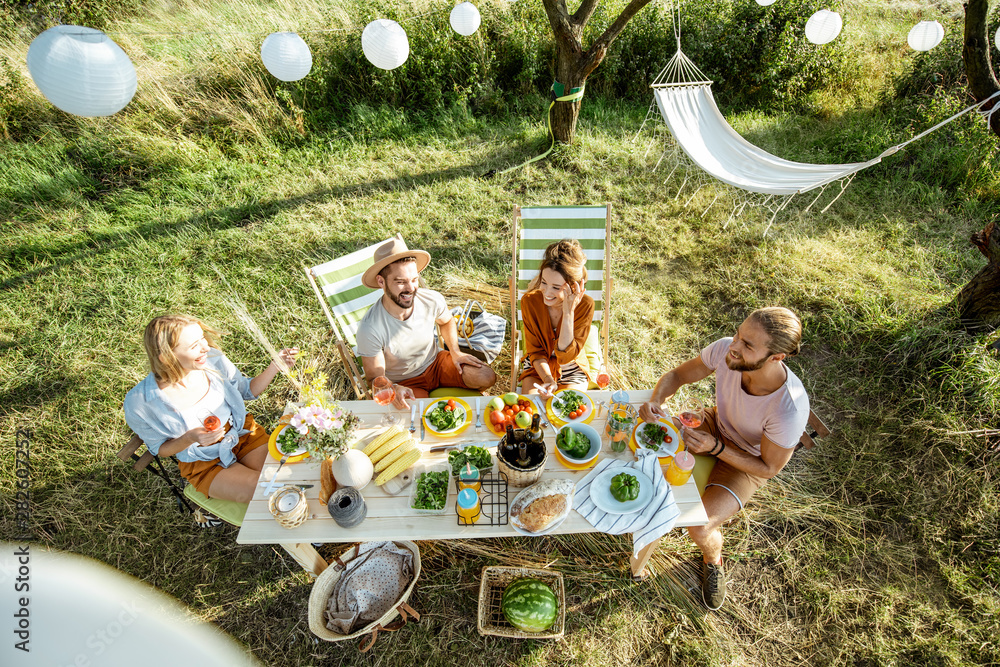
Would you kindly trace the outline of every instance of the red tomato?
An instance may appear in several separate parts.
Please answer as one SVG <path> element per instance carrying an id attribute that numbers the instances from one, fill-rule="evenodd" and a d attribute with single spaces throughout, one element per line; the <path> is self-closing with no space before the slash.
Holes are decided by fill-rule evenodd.
<path id="1" fill-rule="evenodd" d="M 527 404 L 526 404 L 523 410 L 529 414 L 533 414 L 532 408 L 530 404 L 531 403 Z"/>
<path id="2" fill-rule="evenodd" d="M 455 409 L 455 406 L 451 405 L 447 405 L 443 407 L 446 411 L 450 412 Z"/>
<path id="3" fill-rule="evenodd" d="M 497 410 L 495 410 L 490 412 L 490 420 L 493 425 L 498 425 L 503 423 L 504 419 L 502 412 Z"/>
<path id="4" fill-rule="evenodd" d="M 456 406 L 455 400 L 451 399 L 450 398 L 447 402 L 447 407 L 453 410 Z"/>
<path id="5" fill-rule="evenodd" d="M 669 435 L 667 435 L 664 440 L 667 444 L 672 443 L 672 437 Z"/>
<path id="6" fill-rule="evenodd" d="M 571 420 L 576 419 L 579 415 L 578 411 L 571 411 L 568 416 Z"/>
<path id="7" fill-rule="evenodd" d="M 578 413 L 581 415 L 585 414 L 587 410 L 587 406 L 585 404 L 581 404 L 578 408 Z"/>

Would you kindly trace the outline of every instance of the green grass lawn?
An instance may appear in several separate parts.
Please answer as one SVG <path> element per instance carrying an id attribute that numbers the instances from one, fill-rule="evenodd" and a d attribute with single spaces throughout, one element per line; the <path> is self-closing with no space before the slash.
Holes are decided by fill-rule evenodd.
<path id="1" fill-rule="evenodd" d="M 967 240 L 997 213 L 997 197 L 928 185 L 912 175 L 932 171 L 951 146 L 909 151 L 863 173 L 826 215 L 794 206 L 763 236 L 766 217 L 751 213 L 724 227 L 733 200 L 728 192 L 703 216 L 717 189 L 709 184 L 685 209 L 679 178 L 652 171 L 660 148 L 647 151 L 652 133 L 632 141 L 647 104 L 595 100 L 585 103 L 578 142 L 544 162 L 490 181 L 480 175 L 544 151 L 540 98 L 535 116 L 479 119 L 458 108 L 425 122 L 394 109 L 359 110 L 354 125 L 279 144 L 251 132 L 229 142 L 159 126 L 148 115 L 100 120 L 46 119 L 30 139 L 0 143 L 0 529 L 14 536 L 12 462 L 15 429 L 32 428 L 34 531 L 40 546 L 88 555 L 159 587 L 244 643 L 267 665 L 498 665 L 1000 665 L 1000 478 L 982 429 L 995 429 L 1000 411 L 1000 364 L 987 348 L 996 335 L 965 333 L 948 304 L 984 261 Z M 233 290 L 276 346 L 297 345 L 326 367 L 341 398 L 349 398 L 322 312 L 300 270 L 398 232 L 434 257 L 425 278 L 454 301 L 475 288 L 505 313 L 513 206 L 605 203 L 612 205 L 614 279 L 611 358 L 628 387 L 649 387 L 667 369 L 733 329 L 754 307 L 783 304 L 798 310 L 805 324 L 804 352 L 790 363 L 833 433 L 811 452 L 799 454 L 724 531 L 731 584 L 725 608 L 709 614 L 684 591 L 694 580 L 698 550 L 676 530 L 651 561 L 652 578 L 638 584 L 630 579 L 627 538 L 599 535 L 420 543 L 424 570 L 410 603 L 424 615 L 420 623 L 379 639 L 376 650 L 361 656 L 352 645 L 315 643 L 305 623 L 310 580 L 280 548 L 236 545 L 236 529 L 202 532 L 176 510 L 167 488 L 150 475 L 134 473 L 115 456 L 128 437 L 121 409 L 123 394 L 147 373 L 141 330 L 154 315 L 174 311 L 195 313 L 228 332 L 222 347 L 246 373 L 266 365 L 266 354 L 241 327 L 224 300 Z M 548 566 L 565 573 L 569 608 L 566 637 L 558 642 L 485 639 L 475 631 L 479 570 L 493 564 Z M 730 119 L 737 129 L 782 156 L 833 162 L 883 130 L 873 110 L 862 106 L 815 116 L 742 114 Z M 269 427 L 295 392 L 280 378 L 252 410 Z M 495 369 L 505 379 L 510 357 L 503 355 Z"/>

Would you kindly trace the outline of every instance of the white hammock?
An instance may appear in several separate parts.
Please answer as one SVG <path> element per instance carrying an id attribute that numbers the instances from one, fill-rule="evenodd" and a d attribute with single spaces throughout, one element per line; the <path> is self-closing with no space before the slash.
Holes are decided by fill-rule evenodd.
<path id="1" fill-rule="evenodd" d="M 858 171 L 879 163 L 885 157 L 999 95 L 975 104 L 907 141 L 890 148 L 874 159 L 863 162 L 843 164 L 812 164 L 790 161 L 771 154 L 745 140 L 727 122 L 717 107 L 711 89 L 711 83 L 679 49 L 652 85 L 656 104 L 673 137 L 690 160 L 714 178 L 743 190 L 780 197 L 807 192 L 850 177 Z M 1000 103 L 989 111 L 982 112 L 986 117 L 1000 107 Z"/>

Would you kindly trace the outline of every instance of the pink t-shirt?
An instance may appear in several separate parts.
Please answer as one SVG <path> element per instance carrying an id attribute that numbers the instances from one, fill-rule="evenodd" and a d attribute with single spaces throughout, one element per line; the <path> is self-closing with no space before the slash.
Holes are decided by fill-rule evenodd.
<path id="1" fill-rule="evenodd" d="M 764 396 L 754 396 L 744 391 L 741 384 L 742 372 L 730 370 L 726 364 L 725 359 L 733 338 L 727 337 L 714 342 L 702 351 L 701 358 L 707 367 L 716 372 L 716 405 L 718 409 L 718 426 L 721 434 L 748 452 L 759 457 L 762 437 L 766 435 L 771 441 L 783 448 L 792 448 L 797 445 L 806 426 L 810 410 L 808 397 L 801 382 L 788 367 L 782 364 L 787 374 L 786 382 L 778 389 Z"/>

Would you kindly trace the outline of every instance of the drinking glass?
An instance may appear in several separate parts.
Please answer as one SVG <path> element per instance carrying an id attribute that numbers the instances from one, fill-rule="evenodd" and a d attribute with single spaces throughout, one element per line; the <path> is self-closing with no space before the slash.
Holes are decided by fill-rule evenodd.
<path id="1" fill-rule="evenodd" d="M 395 397 L 395 392 L 393 388 L 393 384 L 386 376 L 379 376 L 373 380 L 372 385 L 373 398 L 379 405 L 386 406 L 390 405 Z M 387 412 L 382 415 L 380 422 L 383 426 L 390 426 L 398 423 L 398 417 L 390 412 Z"/>
<path id="2" fill-rule="evenodd" d="M 206 431 L 214 431 L 218 429 L 222 426 L 220 418 L 211 411 L 206 409 L 198 410 L 197 417 Z"/>
<path id="3" fill-rule="evenodd" d="M 606 371 L 602 369 L 598 374 L 596 378 L 596 382 L 599 388 L 599 389 L 603 390 L 607 388 L 610 383 L 610 376 Z"/>
<path id="4" fill-rule="evenodd" d="M 704 420 L 704 407 L 702 403 L 699 399 L 691 397 L 681 402 L 678 418 L 682 425 L 688 428 L 696 428 L 700 426 Z"/>

